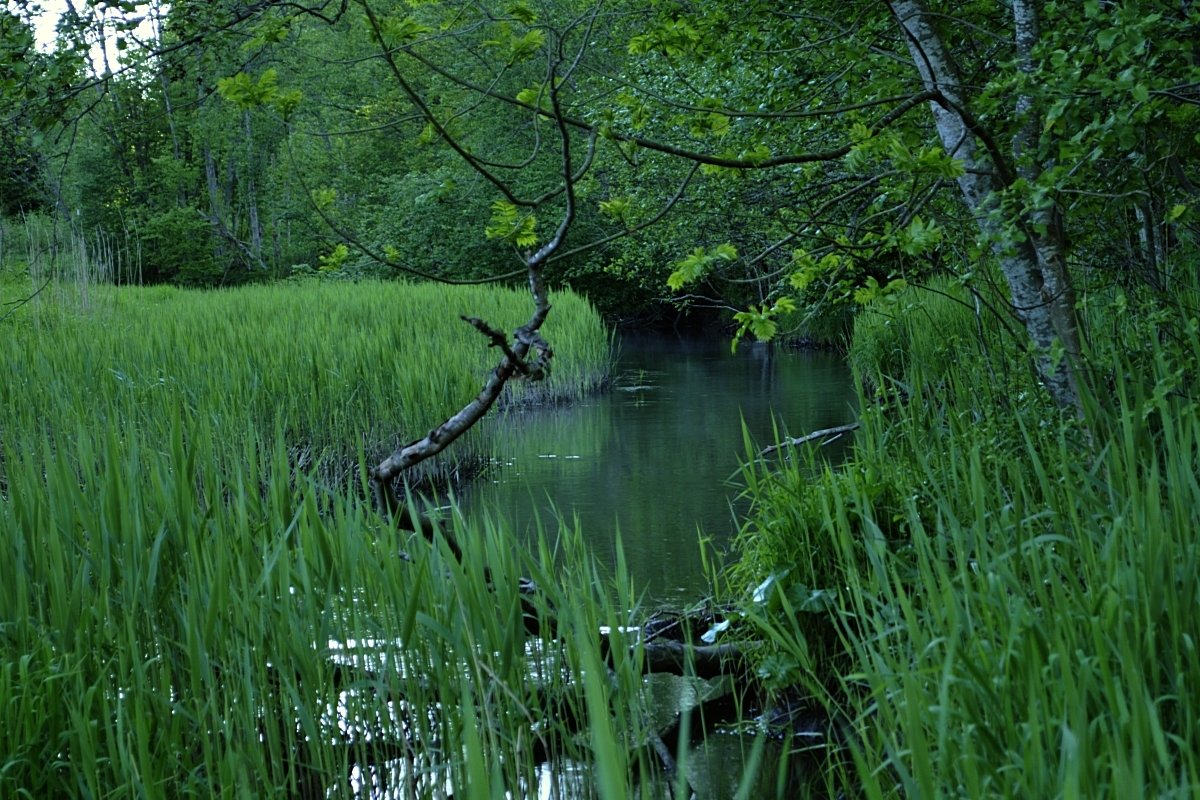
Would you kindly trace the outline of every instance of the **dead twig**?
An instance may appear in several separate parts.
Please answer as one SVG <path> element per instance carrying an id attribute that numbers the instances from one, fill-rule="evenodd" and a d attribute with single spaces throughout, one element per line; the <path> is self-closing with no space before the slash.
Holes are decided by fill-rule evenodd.
<path id="1" fill-rule="evenodd" d="M 816 440 L 824 439 L 822 445 L 830 443 L 845 434 L 857 430 L 861 425 L 857 422 L 844 425 L 814 431 L 803 436 L 789 439 L 763 449 L 759 454 L 760 458 L 780 449 L 785 446 L 798 446 Z"/>

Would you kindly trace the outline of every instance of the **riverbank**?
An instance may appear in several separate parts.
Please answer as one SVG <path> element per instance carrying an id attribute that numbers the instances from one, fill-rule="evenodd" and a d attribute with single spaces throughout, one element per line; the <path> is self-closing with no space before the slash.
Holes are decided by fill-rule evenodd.
<path id="1" fill-rule="evenodd" d="M 782 694 L 798 688 L 822 708 L 838 735 L 818 743 L 823 765 L 812 776 L 813 791 L 879 797 L 1071 797 L 1191 796 L 1200 784 L 1200 723 L 1195 696 L 1200 670 L 1192 645 L 1200 639 L 1200 482 L 1200 427 L 1194 381 L 1200 349 L 1194 302 L 1195 288 L 1181 287 L 1177 299 L 1141 295 L 1135 302 L 1118 289 L 1092 295 L 1086 416 L 1064 415 L 1049 402 L 1000 330 L 981 343 L 972 321 L 954 318 L 953 297 L 937 308 L 907 308 L 899 324 L 866 323 L 857 364 L 875 369 L 850 461 L 836 469 L 802 457 L 745 473 L 755 505 L 738 542 L 744 557 L 727 576 L 727 593 L 743 608 L 742 636 L 769 645 L 756 655 L 758 672 Z"/>

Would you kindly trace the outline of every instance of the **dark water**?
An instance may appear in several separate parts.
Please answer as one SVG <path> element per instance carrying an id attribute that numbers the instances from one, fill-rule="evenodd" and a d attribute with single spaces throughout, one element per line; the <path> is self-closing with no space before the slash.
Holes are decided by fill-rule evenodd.
<path id="1" fill-rule="evenodd" d="M 496 465 L 466 490 L 460 502 L 468 516 L 484 507 L 532 536 L 539 518 L 550 537 L 558 530 L 557 515 L 577 520 L 590 549 L 601 562 L 614 563 L 618 531 L 636 589 L 657 603 L 687 603 L 704 593 L 706 585 L 698 542 L 701 535 L 723 550 L 735 531 L 739 464 L 746 456 L 742 422 L 758 448 L 774 442 L 776 434 L 794 436 L 854 420 L 852 380 L 841 358 L 827 354 L 795 352 L 751 342 L 731 355 L 728 340 L 626 335 L 619 340 L 614 389 L 570 406 L 509 412 L 489 423 Z M 826 448 L 829 457 L 838 458 L 837 443 Z"/>

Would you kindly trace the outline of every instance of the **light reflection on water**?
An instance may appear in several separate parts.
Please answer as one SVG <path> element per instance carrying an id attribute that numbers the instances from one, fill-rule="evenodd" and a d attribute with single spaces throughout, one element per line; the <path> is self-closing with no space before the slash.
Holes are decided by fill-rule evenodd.
<path id="1" fill-rule="evenodd" d="M 415 798 L 452 798 L 454 794 L 453 785 L 447 780 L 440 780 L 435 776 L 414 774 L 412 763 L 404 759 L 396 759 L 377 765 L 372 765 L 364 769 L 357 766 L 353 768 L 348 784 L 349 796 L 366 800 L 411 800 Z M 532 781 L 523 780 L 516 790 L 505 791 L 504 796 L 511 799 L 524 798 L 543 800 L 565 800 L 589 795 L 590 777 L 586 766 L 572 762 L 552 766 L 544 763 L 536 767 Z M 340 793 L 331 793 L 327 797 L 345 797 Z"/>
<path id="2" fill-rule="evenodd" d="M 326 798 L 355 798 L 359 800 L 410 800 L 414 798 L 454 797 L 454 788 L 439 731 L 444 710 L 441 702 L 418 706 L 405 700 L 388 698 L 388 685 L 402 685 L 407 678 L 420 680 L 419 672 L 405 663 L 403 644 L 399 639 L 366 639 L 328 640 L 327 651 L 332 662 L 377 678 L 360 681 L 363 685 L 339 691 L 336 702 L 327 705 L 320 725 L 348 746 L 358 743 L 392 743 L 406 752 L 404 756 L 353 766 L 345 784 L 328 788 Z M 534 765 L 531 778 L 522 778 L 516 788 L 505 791 L 505 798 L 534 800 L 567 800 L 592 796 L 589 766 L 568 760 Z M 525 642 L 526 673 L 533 684 L 547 684 L 556 678 L 561 686 L 571 678 L 555 648 L 540 639 L 530 639 Z M 457 668 L 465 673 L 469 666 L 463 662 Z"/>

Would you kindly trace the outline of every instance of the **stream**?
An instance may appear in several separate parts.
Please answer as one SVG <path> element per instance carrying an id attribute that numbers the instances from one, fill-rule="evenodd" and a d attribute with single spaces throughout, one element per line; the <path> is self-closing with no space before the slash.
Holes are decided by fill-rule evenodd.
<path id="1" fill-rule="evenodd" d="M 687 607 L 710 593 L 700 545 L 726 551 L 748 502 L 740 498 L 739 469 L 749 456 L 780 438 L 845 424 L 856 416 L 851 374 L 840 357 L 747 343 L 731 354 L 728 340 L 626 334 L 618 339 L 612 389 L 567 406 L 517 408 L 485 420 L 484 434 L 494 453 L 491 467 L 459 493 L 458 507 L 466 517 L 488 514 L 533 541 L 541 528 L 552 544 L 562 521 L 579 529 L 584 544 L 603 568 L 614 569 L 619 538 L 635 590 L 646 608 Z M 716 733 L 691 744 L 683 775 L 699 800 L 719 800 L 780 790 L 795 743 L 763 736 L 752 720 L 746 729 Z M 355 767 L 348 786 L 350 796 L 376 798 L 408 797 L 406 787 L 425 786 L 431 795 L 454 792 L 438 770 L 436 746 L 425 769 L 410 757 Z M 656 673 L 643 678 L 643 693 L 658 730 L 668 730 L 683 710 L 697 708 L 705 697 L 732 697 L 733 681 Z M 590 765 L 558 761 L 536 765 L 537 782 L 510 788 L 509 797 L 580 798 L 594 795 Z M 337 662 L 371 669 L 380 652 L 403 644 L 329 642 Z M 358 735 L 352 705 L 379 701 L 370 690 L 353 687 L 340 694 L 335 714 L 341 736 Z M 525 645 L 532 673 L 546 656 L 533 639 Z M 850 442 L 841 439 L 824 448 L 827 458 L 841 460 Z M 647 796 L 671 796 L 667 784 L 655 779 L 644 787 Z M 391 705 L 375 718 L 403 728 Z"/>
<path id="2" fill-rule="evenodd" d="M 699 543 L 701 536 L 719 551 L 727 549 L 746 501 L 739 499 L 739 466 L 747 459 L 743 423 L 756 449 L 776 442 L 776 434 L 794 436 L 851 422 L 856 415 L 852 379 L 843 359 L 833 354 L 795 351 L 754 342 L 743 343 L 734 355 L 726 337 L 689 338 L 669 335 L 627 334 L 618 337 L 612 389 L 567 406 L 513 410 L 490 421 L 486 432 L 494 453 L 492 467 L 464 491 L 459 504 L 468 517 L 483 510 L 507 521 L 531 539 L 541 524 L 552 542 L 558 517 L 577 521 L 588 548 L 602 565 L 615 565 L 618 534 L 635 588 L 650 606 L 684 606 L 708 592 Z M 849 442 L 844 440 L 826 446 L 828 457 L 838 460 Z"/>

